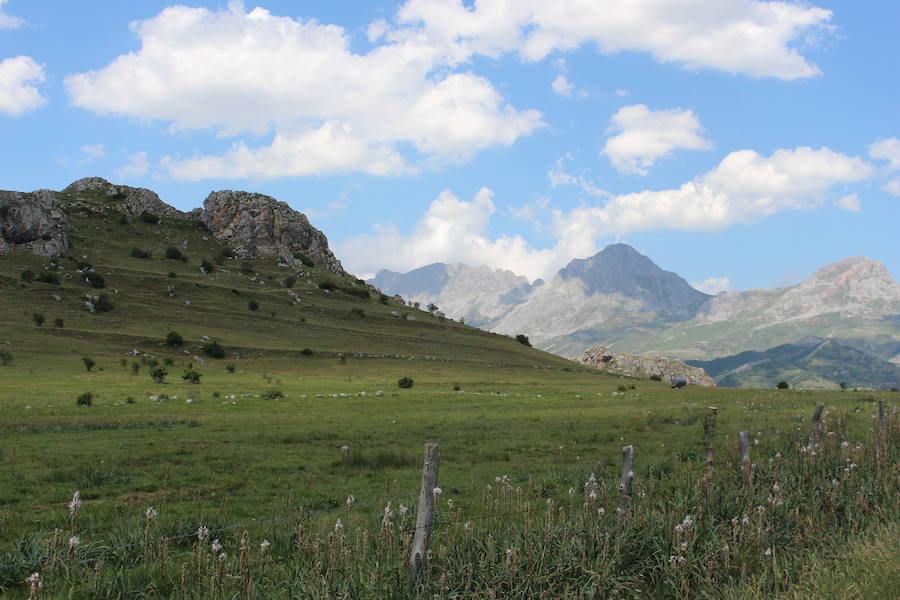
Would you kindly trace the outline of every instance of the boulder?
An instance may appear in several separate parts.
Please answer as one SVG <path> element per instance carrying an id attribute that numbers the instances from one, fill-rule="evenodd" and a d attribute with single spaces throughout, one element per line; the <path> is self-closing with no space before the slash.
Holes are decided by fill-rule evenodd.
<path id="1" fill-rule="evenodd" d="M 688 384 L 706 386 L 715 386 L 715 380 L 706 373 L 702 368 L 690 366 L 678 360 L 659 356 L 646 357 L 627 353 L 613 353 L 606 347 L 602 345 L 597 345 L 586 351 L 580 360 L 581 363 L 589 365 L 611 373 L 629 376 L 658 376 L 662 381 L 671 382 L 682 379 Z"/>
<path id="2" fill-rule="evenodd" d="M 75 196 L 75 202 L 86 202 L 92 199 L 101 199 L 115 205 L 117 209 L 130 216 L 138 216 L 145 212 L 160 218 L 184 220 L 194 218 L 191 214 L 182 212 L 162 201 L 156 193 L 149 189 L 115 185 L 100 177 L 88 177 L 77 180 L 65 188 L 63 192 Z"/>
<path id="3" fill-rule="evenodd" d="M 276 255 L 287 264 L 301 266 L 300 254 L 305 255 L 318 266 L 339 274 L 343 273 L 342 265 L 330 250 L 326 236 L 322 232 L 311 225 L 305 215 L 292 209 L 285 203 L 265 195 L 240 191 L 225 190 L 211 193 L 204 202 L 201 220 L 217 239 L 231 242 L 238 256 L 251 257 L 258 255 Z"/>
<path id="4" fill-rule="evenodd" d="M 55 257 L 64 253 L 68 248 L 68 221 L 54 193 L 48 190 L 39 190 L 31 193 L 8 191 L 0 191 L 0 254 L 6 254 L 18 248 L 24 248 L 38 255 L 49 257 Z"/>

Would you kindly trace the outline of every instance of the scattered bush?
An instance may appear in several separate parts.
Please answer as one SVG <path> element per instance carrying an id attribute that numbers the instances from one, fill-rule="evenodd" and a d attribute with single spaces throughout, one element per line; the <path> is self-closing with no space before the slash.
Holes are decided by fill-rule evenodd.
<path id="1" fill-rule="evenodd" d="M 0 351 L 0 365 L 4 366 L 8 366 L 13 360 L 13 356 L 10 352 L 6 351 Z"/>
<path id="2" fill-rule="evenodd" d="M 242 293 L 238 290 L 233 288 L 232 287 L 231 292 L 234 295 L 240 296 L 241 294 Z"/>
<path id="3" fill-rule="evenodd" d="M 167 247 L 164 253 L 165 258 L 173 260 L 179 260 L 186 263 L 187 258 L 178 248 L 174 247 Z"/>
<path id="4" fill-rule="evenodd" d="M 98 289 L 105 287 L 105 281 L 103 277 L 99 274 L 90 270 L 89 272 L 85 273 L 85 281 L 92 287 Z"/>
<path id="5" fill-rule="evenodd" d="M 142 259 L 148 259 L 152 257 L 151 252 L 135 247 L 131 249 L 131 256 L 135 258 Z"/>
<path id="6" fill-rule="evenodd" d="M 241 265 L 241 272 L 248 275 L 254 273 L 254 266 L 252 262 L 248 261 L 244 261 Z"/>
<path id="7" fill-rule="evenodd" d="M 302 264 L 310 269 L 316 265 L 314 263 L 308 256 L 301 252 L 294 252 L 294 258 L 301 261 Z"/>
<path id="8" fill-rule="evenodd" d="M 129 396 L 125 398 L 125 403 L 128 404 L 133 404 L 136 402 L 134 397 L 133 396 Z"/>
<path id="9" fill-rule="evenodd" d="M 430 312 L 435 312 L 439 307 L 433 303 L 429 303 L 426 308 Z"/>
<path id="10" fill-rule="evenodd" d="M 133 361 L 130 366 L 133 375 L 138 375 L 141 367 L 140 363 L 136 361 Z"/>
<path id="11" fill-rule="evenodd" d="M 168 278 L 173 278 L 171 279 L 177 278 L 177 274 L 174 272 L 169 272 L 167 275 Z"/>
<path id="12" fill-rule="evenodd" d="M 96 365 L 95 361 L 89 357 L 84 356 L 86 357 L 82 357 L 81 361 L 82 361 L 87 372 L 90 372 L 92 368 Z"/>
<path id="13" fill-rule="evenodd" d="M 221 359 L 225 357 L 225 351 L 217 341 L 213 340 L 202 345 L 202 349 L 203 353 L 211 358 Z"/>
<path id="14" fill-rule="evenodd" d="M 107 312 L 112 311 L 114 307 L 108 296 L 104 294 L 100 294 L 97 299 L 93 302 L 95 310 L 99 312 Z"/>
<path id="15" fill-rule="evenodd" d="M 44 313 L 36 312 L 32 314 L 32 320 L 35 324 L 36 325 L 40 327 L 45 321 L 45 316 L 42 314 Z"/>
<path id="16" fill-rule="evenodd" d="M 342 292 L 348 295 L 365 299 L 371 298 L 371 294 L 369 290 L 364 288 L 353 287 L 349 287 L 342 288 Z"/>
<path id="17" fill-rule="evenodd" d="M 841 390 L 845 390 L 847 389 L 847 385 L 846 382 L 842 381 L 838 384 Z"/>
<path id="18" fill-rule="evenodd" d="M 777 389 L 789 389 L 790 386 L 786 381 L 782 380 L 777 383 L 776 386 Z"/>
<path id="19" fill-rule="evenodd" d="M 61 318 L 55 318 L 54 321 L 54 326 L 58 328 L 63 328 L 64 326 L 64 320 Z"/>
<path id="20" fill-rule="evenodd" d="M 201 261 L 200 270 L 205 273 L 212 273 L 215 269 L 214 265 L 208 260 L 205 259 Z"/>
<path id="21" fill-rule="evenodd" d="M 300 355 L 307 356 L 312 356 L 314 355 L 314 351 L 309 348 L 305 348 L 300 351 Z"/>
<path id="22" fill-rule="evenodd" d="M 350 310 L 350 315 L 354 317 L 360 318 L 364 318 L 365 317 L 365 313 L 362 309 L 358 308 L 354 308 Z"/>
<path id="23" fill-rule="evenodd" d="M 388 305 L 389 303 L 389 297 L 386 295 L 382 293 L 379 297 L 379 302 L 383 305 Z"/>
<path id="24" fill-rule="evenodd" d="M 452 391 L 460 391 L 461 389 L 460 385 L 459 384 L 455 384 L 452 389 L 454 390 Z"/>
<path id="25" fill-rule="evenodd" d="M 527 335 L 522 334 L 518 334 L 517 336 L 516 334 L 515 340 L 519 343 L 526 346 L 531 347 L 531 344 L 529 339 Z"/>
<path id="26" fill-rule="evenodd" d="M 91 392 L 86 392 L 79 395 L 76 399 L 76 404 L 79 406 L 93 406 L 93 396 Z"/>
<path id="27" fill-rule="evenodd" d="M 42 272 L 35 277 L 35 281 L 48 284 L 55 285 L 59 285 L 60 281 L 58 275 L 54 273 L 48 272 Z"/>
<path id="28" fill-rule="evenodd" d="M 154 383 L 160 384 L 164 384 L 169 371 L 162 367 L 156 367 L 149 372 L 149 374 Z"/>
<path id="29" fill-rule="evenodd" d="M 179 347 L 183 346 L 184 342 L 183 337 L 175 331 L 170 331 L 166 336 L 165 344 L 171 347 Z"/>
<path id="30" fill-rule="evenodd" d="M 283 286 L 286 288 L 292 288 L 296 283 L 297 279 L 295 276 L 291 275 L 286 277 L 285 277 L 283 281 Z"/>
<path id="31" fill-rule="evenodd" d="M 233 374 L 234 373 L 236 368 L 235 364 L 231 363 L 227 363 L 225 367 L 225 370 L 229 373 Z"/>
<path id="32" fill-rule="evenodd" d="M 191 384 L 199 384 L 202 376 L 199 372 L 191 369 L 185 372 L 182 377 L 183 380 Z"/>
<path id="33" fill-rule="evenodd" d="M 409 377 L 404 377 L 398 380 L 398 387 L 402 389 L 408 389 L 413 387 L 414 380 Z"/>
<path id="34" fill-rule="evenodd" d="M 648 378 L 652 381 L 657 381 L 657 382 L 661 381 L 661 377 L 658 375 L 652 375 Z"/>
<path id="35" fill-rule="evenodd" d="M 20 275 L 20 279 L 25 282 L 30 282 L 34 281 L 35 277 L 34 271 L 30 270 L 23 270 Z"/>
<path id="36" fill-rule="evenodd" d="M 619 385 L 617 388 L 618 393 L 619 392 L 623 392 L 627 391 L 628 388 L 627 387 L 623 385 Z"/>
<path id="37" fill-rule="evenodd" d="M 324 290 L 329 291 L 334 291 L 337 287 L 333 282 L 329 281 L 322 281 L 318 283 L 318 288 Z"/>
<path id="38" fill-rule="evenodd" d="M 140 214 L 139 218 L 141 222 L 149 224 L 155 224 L 159 223 L 159 217 L 148 212 L 146 210 Z"/>
<path id="39" fill-rule="evenodd" d="M 174 361 L 171 357 L 167 357 L 163 359 L 163 364 L 166 366 L 174 366 Z"/>
<path id="40" fill-rule="evenodd" d="M 272 400 L 279 399 L 284 397 L 284 393 L 279 390 L 267 390 L 261 394 L 261 399 L 268 400 Z"/>
<path id="41" fill-rule="evenodd" d="M 257 311 L 259 308 L 259 303 L 255 300 L 250 300 L 248 303 L 248 309 L 252 311 Z"/>

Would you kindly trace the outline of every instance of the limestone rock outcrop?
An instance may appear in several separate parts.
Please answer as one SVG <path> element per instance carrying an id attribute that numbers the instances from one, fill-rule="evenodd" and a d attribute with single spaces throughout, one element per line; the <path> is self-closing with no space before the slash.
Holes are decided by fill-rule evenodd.
<path id="1" fill-rule="evenodd" d="M 326 236 L 310 224 L 306 216 L 272 197 L 255 193 L 225 190 L 213 192 L 205 199 L 200 219 L 217 239 L 231 242 L 239 256 L 276 255 L 287 264 L 296 265 L 302 264 L 301 254 L 311 260 L 318 266 L 336 273 L 343 273 L 342 265 L 330 250 Z"/>
<path id="2" fill-rule="evenodd" d="M 81 202 L 86 203 L 86 207 L 90 208 L 88 201 L 99 197 L 116 205 L 117 209 L 129 215 L 138 216 L 146 212 L 159 218 L 174 219 L 190 219 L 191 215 L 180 211 L 162 201 L 156 193 L 149 189 L 115 185 L 100 177 L 88 177 L 77 180 L 65 188 L 63 192 L 75 196 L 75 203 Z"/>
<path id="3" fill-rule="evenodd" d="M 31 193 L 8 191 L 0 191 L 0 254 L 5 254 L 21 247 L 41 256 L 54 257 L 61 255 L 68 249 L 68 220 L 53 192 L 48 190 L 38 190 Z"/>
<path id="4" fill-rule="evenodd" d="M 716 386 L 715 380 L 706 373 L 702 368 L 690 366 L 678 360 L 657 356 L 646 357 L 627 353 L 614 353 L 601 344 L 588 349 L 581 358 L 580 362 L 611 373 L 630 376 L 658 376 L 662 381 L 669 382 L 677 378 L 684 378 L 690 385 Z"/>

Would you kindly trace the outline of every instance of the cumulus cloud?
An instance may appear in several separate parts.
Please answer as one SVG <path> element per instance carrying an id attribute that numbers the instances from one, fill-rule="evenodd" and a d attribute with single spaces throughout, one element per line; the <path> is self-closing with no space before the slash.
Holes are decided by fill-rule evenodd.
<path id="1" fill-rule="evenodd" d="M 758 77 L 774 77 L 787 80 L 817 76 L 821 71 L 796 50 L 811 34 L 830 30 L 831 11 L 801 3 L 749 0 L 608 0 L 601 2 L 578 0 L 516 0 L 479 0 L 471 7 L 459 0 L 409 0 L 397 13 L 397 23 L 418 28 L 413 34 L 401 30 L 391 33 L 396 37 L 423 36 L 430 42 L 461 58 L 477 53 L 495 57 L 505 52 L 516 51 L 526 60 L 538 61 L 554 51 L 567 51 L 588 43 L 595 44 L 600 52 L 607 54 L 631 50 L 651 53 L 659 62 L 677 62 L 690 69 L 708 68 Z"/>
<path id="2" fill-rule="evenodd" d="M 365 274 L 383 268 L 405 271 L 434 262 L 460 262 L 508 269 L 531 278 L 547 278 L 572 259 L 594 254 L 603 240 L 637 231 L 653 229 L 673 229 L 695 231 L 716 231 L 737 223 L 749 223 L 784 210 L 809 210 L 825 204 L 833 187 L 866 179 L 872 175 L 872 167 L 859 158 L 847 156 L 825 148 L 815 149 L 801 147 L 794 149 L 781 149 L 766 157 L 750 150 L 732 152 L 714 169 L 675 189 L 639 192 L 611 197 L 602 204 L 580 206 L 567 212 L 551 209 L 547 229 L 556 240 L 551 248 L 539 249 L 532 247 L 519 236 L 490 237 L 489 231 L 490 218 L 494 214 L 493 193 L 485 187 L 470 202 L 462 201 L 449 191 L 444 191 L 407 235 L 390 224 L 377 226 L 374 234 L 348 238 L 338 246 L 339 255 L 351 271 Z"/>
<path id="3" fill-rule="evenodd" d="M 454 62 L 437 48 L 416 39 L 383 43 L 364 55 L 352 52 L 347 32 L 339 26 L 276 16 L 259 7 L 247 13 L 240 2 L 232 2 L 226 11 L 174 6 L 132 26 L 142 45 L 138 51 L 120 56 L 102 69 L 68 76 L 65 83 L 75 105 L 103 114 L 108 113 L 169 122 L 174 130 L 211 129 L 224 136 L 275 133 L 270 144 L 252 148 L 240 141 L 221 156 L 168 157 L 161 165 L 169 175 L 181 179 L 260 176 L 265 177 L 360 171 L 384 176 L 409 173 L 409 158 L 431 162 L 468 160 L 474 153 L 489 146 L 506 145 L 542 126 L 540 112 L 510 107 L 487 79 L 457 70 Z M 377 39 L 384 34 L 384 27 L 373 25 L 368 34 Z"/>
<path id="4" fill-rule="evenodd" d="M 894 138 L 878 140 L 869 147 L 869 154 L 872 158 L 880 160 L 887 160 L 888 164 L 885 169 L 888 173 L 900 170 L 900 139 Z M 900 178 L 893 178 L 881 188 L 888 193 L 895 196 L 900 196 Z"/>
<path id="5" fill-rule="evenodd" d="M 567 153 L 554 162 L 553 166 L 549 169 L 547 175 L 553 188 L 569 186 L 579 187 L 585 193 L 592 196 L 609 196 L 608 192 L 598 187 L 583 175 L 573 175 L 566 171 L 565 163 L 575 158 L 569 153 Z"/>
<path id="6" fill-rule="evenodd" d="M 119 179 L 126 179 L 142 177 L 149 171 L 149 160 L 148 153 L 143 151 L 128 156 L 128 163 L 117 170 L 116 174 Z"/>
<path id="7" fill-rule="evenodd" d="M 81 147 L 82 152 L 87 155 L 88 159 L 91 160 L 98 159 L 104 157 L 106 154 L 103 143 L 99 143 L 97 144 L 86 144 Z"/>
<path id="8" fill-rule="evenodd" d="M 843 210 L 851 212 L 858 212 L 861 208 L 861 202 L 857 194 L 850 194 L 838 198 L 835 203 L 837 207 Z"/>
<path id="9" fill-rule="evenodd" d="M 35 109 L 46 103 L 46 99 L 40 92 L 36 85 L 45 81 L 46 77 L 43 67 L 28 56 L 19 56 L 0 61 L 0 113 L 12 116 L 18 116 Z"/>
<path id="10" fill-rule="evenodd" d="M 607 133 L 618 133 L 613 137 L 608 139 L 602 151 L 609 159 L 618 172 L 645 175 L 658 159 L 668 157 L 676 149 L 711 149 L 713 144 L 700 135 L 703 129 L 698 118 L 691 110 L 675 109 L 654 111 L 642 104 L 621 107 L 611 118 Z"/>
<path id="11" fill-rule="evenodd" d="M 3 6 L 8 0 L 0 0 L 0 30 L 10 30 L 17 29 L 23 26 L 26 22 L 22 19 L 11 15 L 6 14 L 3 9 Z"/>
<path id="12" fill-rule="evenodd" d="M 563 74 L 559 74 L 553 81 L 551 84 L 552 89 L 556 94 L 570 98 L 575 90 L 575 86 Z"/>
<path id="13" fill-rule="evenodd" d="M 730 277 L 711 277 L 699 282 L 690 282 L 690 285 L 694 288 L 702 292 L 713 295 L 717 294 L 724 291 L 732 291 L 731 282 Z"/>

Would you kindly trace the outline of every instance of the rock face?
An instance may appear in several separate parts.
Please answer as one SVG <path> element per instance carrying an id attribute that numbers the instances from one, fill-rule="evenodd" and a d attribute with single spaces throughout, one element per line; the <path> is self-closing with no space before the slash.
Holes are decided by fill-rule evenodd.
<path id="1" fill-rule="evenodd" d="M 0 191 L 0 254 L 5 254 L 21 247 L 41 256 L 54 257 L 63 254 L 68 248 L 68 221 L 54 193 L 48 190 L 39 190 L 31 193 L 8 191 Z"/>
<path id="2" fill-rule="evenodd" d="M 276 255 L 287 264 L 301 264 L 298 252 L 311 259 L 316 265 L 336 273 L 343 273 L 342 265 L 330 250 L 327 239 L 323 233 L 311 225 L 305 215 L 290 208 L 287 204 L 265 195 L 240 191 L 225 190 L 211 193 L 204 202 L 204 208 L 200 215 L 201 220 L 217 239 L 230 241 L 239 255 L 250 257 L 257 255 Z"/>
<path id="3" fill-rule="evenodd" d="M 160 218 L 175 219 L 187 219 L 192 217 L 180 211 L 162 201 L 156 193 L 149 189 L 115 185 L 100 177 L 89 177 L 75 181 L 62 191 L 75 196 L 75 202 L 92 200 L 99 197 L 106 201 L 115 204 L 117 209 L 129 215 L 138 216 L 145 212 Z"/>
<path id="4" fill-rule="evenodd" d="M 614 354 L 602 345 L 597 345 L 586 351 L 579 361 L 584 363 L 612 373 L 631 376 L 658 376 L 663 381 L 669 382 L 682 377 L 690 385 L 715 386 L 717 382 L 701 368 L 690 366 L 678 360 L 666 358 L 659 356 L 646 357 L 633 354 L 623 353 Z"/>

